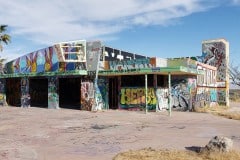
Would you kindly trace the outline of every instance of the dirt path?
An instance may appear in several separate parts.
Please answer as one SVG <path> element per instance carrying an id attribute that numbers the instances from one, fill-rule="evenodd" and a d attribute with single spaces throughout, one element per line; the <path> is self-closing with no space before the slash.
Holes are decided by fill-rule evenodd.
<path id="1" fill-rule="evenodd" d="M 157 149 L 164 148 L 185 149 L 185 147 L 198 146 L 203 146 L 215 135 L 227 136 L 233 139 L 235 149 L 240 149 L 240 121 L 226 119 L 209 114 L 186 112 L 174 112 L 170 118 L 166 112 L 158 113 L 151 113 L 145 114 L 142 112 L 116 111 L 107 111 L 94 113 L 85 111 L 71 110 L 64 109 L 56 110 L 37 108 L 33 108 L 26 109 L 11 107 L 0 107 L 0 159 L 7 159 L 11 160 L 18 159 L 31 160 L 35 159 L 48 160 L 56 159 L 60 160 L 71 159 L 110 159 L 119 152 L 126 151 L 130 149 L 138 149 L 148 147 L 152 147 Z"/>

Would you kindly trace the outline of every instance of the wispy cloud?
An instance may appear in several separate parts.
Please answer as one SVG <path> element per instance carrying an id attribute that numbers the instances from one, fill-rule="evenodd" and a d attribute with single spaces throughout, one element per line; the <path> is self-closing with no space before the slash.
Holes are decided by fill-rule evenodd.
<path id="1" fill-rule="evenodd" d="M 88 38 L 101 36 L 115 33 L 136 25 L 142 25 L 146 26 L 151 25 L 165 25 L 173 19 L 186 16 L 195 12 L 201 11 L 207 8 L 204 0 L 173 0 L 169 1 L 161 0 L 123 0 L 119 1 L 111 0 L 80 0 L 50 0 L 52 1 L 42 0 L 29 1 L 27 0 L 12 0 L 10 1 L 0 0 L 2 9 L 0 11 L 0 23 L 1 21 L 13 27 L 12 34 L 21 35 L 25 35 L 26 38 L 36 41 L 38 43 L 44 43 L 55 42 L 63 40 L 81 38 Z"/>
<path id="2" fill-rule="evenodd" d="M 119 1 L 113 0 L 52 0 L 36 0 L 32 1 L 26 0 L 14 0 L 8 1 L 4 0 L 0 0 L 1 7 L 0 12 L 0 22 L 9 25 L 11 28 L 11 35 L 32 41 L 36 43 L 48 45 L 57 42 L 78 39 L 92 39 L 96 37 L 115 37 L 114 34 L 133 27 L 136 26 L 167 25 L 177 19 L 191 14 L 197 12 L 203 11 L 213 6 L 213 1 L 209 2 L 208 0 L 172 0 L 168 1 L 164 0 L 123 0 Z M 240 0 L 234 0 L 236 4 Z"/>
<path id="3" fill-rule="evenodd" d="M 233 0 L 233 4 L 238 5 L 240 5 L 240 0 Z"/>

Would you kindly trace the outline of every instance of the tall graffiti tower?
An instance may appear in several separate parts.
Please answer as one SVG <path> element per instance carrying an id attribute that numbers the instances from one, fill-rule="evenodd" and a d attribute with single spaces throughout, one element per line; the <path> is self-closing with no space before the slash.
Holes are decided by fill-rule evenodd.
<path id="1" fill-rule="evenodd" d="M 212 40 L 207 40 L 202 42 L 202 54 L 201 58 L 200 58 L 203 63 L 211 65 L 216 67 L 217 69 L 217 76 L 216 80 L 217 82 L 217 86 L 218 102 L 227 106 L 229 106 L 229 75 L 228 71 L 229 65 L 229 42 L 224 39 L 216 39 Z"/>

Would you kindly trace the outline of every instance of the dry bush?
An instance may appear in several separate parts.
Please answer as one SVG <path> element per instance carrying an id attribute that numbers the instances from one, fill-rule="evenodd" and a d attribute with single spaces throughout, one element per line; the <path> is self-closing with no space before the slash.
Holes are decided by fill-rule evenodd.
<path id="1" fill-rule="evenodd" d="M 240 112 L 232 111 L 233 112 L 228 111 L 229 107 L 225 106 L 217 106 L 211 107 L 207 106 L 205 107 L 199 108 L 201 107 L 195 108 L 195 110 L 196 112 L 201 113 L 211 113 L 215 115 L 221 116 L 229 119 L 240 120 Z"/>
<path id="2" fill-rule="evenodd" d="M 240 120 L 240 112 L 215 112 L 217 113 L 212 113 L 219 116 L 222 116 L 229 119 Z"/>
<path id="3" fill-rule="evenodd" d="M 219 152 L 203 153 L 198 153 L 190 151 L 186 151 L 168 150 L 156 150 L 149 148 L 145 149 L 143 149 L 135 151 L 130 150 L 130 151 L 125 152 L 117 154 L 113 159 L 114 160 L 236 160 L 240 159 L 240 152 L 238 151 L 232 151 L 224 153 Z"/>
<path id="4" fill-rule="evenodd" d="M 220 105 L 215 105 L 217 106 L 209 107 L 211 106 L 200 107 L 196 107 L 194 110 L 199 113 L 205 113 L 220 112 L 226 111 L 230 108 L 229 107 Z"/>
<path id="5" fill-rule="evenodd" d="M 236 89 L 230 89 L 229 91 L 229 95 L 230 101 L 236 102 L 240 102 L 240 90 Z"/>

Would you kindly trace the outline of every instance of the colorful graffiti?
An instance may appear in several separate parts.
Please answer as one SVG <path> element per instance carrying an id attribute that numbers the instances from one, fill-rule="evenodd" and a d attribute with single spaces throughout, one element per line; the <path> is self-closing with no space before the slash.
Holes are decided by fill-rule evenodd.
<path id="1" fill-rule="evenodd" d="M 202 54 L 201 59 L 203 63 L 211 65 L 217 67 L 217 81 L 226 81 L 227 67 L 226 52 L 226 44 L 225 44 L 222 42 L 213 42 L 207 43 L 207 42 L 202 44 Z"/>
<path id="2" fill-rule="evenodd" d="M 121 88 L 120 103 L 121 108 L 124 109 L 132 108 L 145 107 L 145 98 L 146 100 L 145 93 L 145 88 Z M 147 92 L 148 90 L 147 104 L 150 110 L 151 109 L 155 109 L 157 100 L 154 88 L 148 88 Z"/>
<path id="3" fill-rule="evenodd" d="M 5 79 L 0 79 L 0 105 L 4 106 L 5 104 L 5 86 L 6 82 Z"/>
<path id="4" fill-rule="evenodd" d="M 174 109 L 179 110 L 187 110 L 189 106 L 189 101 L 190 95 L 188 83 L 188 79 L 186 78 L 179 78 L 175 77 L 174 79 L 173 77 L 171 84 L 172 82 L 172 104 Z"/>
<path id="5" fill-rule="evenodd" d="M 152 68 L 152 64 L 150 63 L 150 59 L 145 58 L 143 59 L 134 59 L 130 60 L 114 61 L 109 61 L 109 68 L 110 70 L 119 71 L 124 71 L 136 69 L 147 68 Z"/>
<path id="6" fill-rule="evenodd" d="M 58 70 L 58 60 L 56 51 L 54 46 L 52 47 L 50 47 L 33 52 L 18 58 L 17 59 L 7 63 L 5 66 L 7 73 L 11 74 L 12 73 L 40 73 L 45 72 L 54 71 Z"/>
<path id="7" fill-rule="evenodd" d="M 103 104 L 103 109 L 107 109 L 108 108 L 107 104 L 108 106 L 108 91 L 107 93 L 108 89 L 108 82 L 106 78 L 99 78 L 98 81 L 98 88 L 99 88 L 102 99 L 104 106 Z"/>
<path id="8" fill-rule="evenodd" d="M 197 64 L 195 60 L 194 60 L 189 57 L 185 57 L 187 58 L 177 58 L 167 59 L 167 66 L 169 67 L 182 66 L 191 68 L 195 69 L 197 68 Z"/>
<path id="9" fill-rule="evenodd" d="M 217 98 L 217 93 L 216 89 L 203 88 L 199 88 L 197 94 L 195 95 L 195 99 L 193 99 L 194 107 L 194 108 L 199 107 L 205 107 L 207 104 L 207 106 L 211 106 L 211 103 L 216 103 L 218 101 Z"/>
<path id="10" fill-rule="evenodd" d="M 93 105 L 91 110 L 94 111 L 102 110 L 104 106 L 104 104 L 103 100 L 102 95 L 98 86 L 97 84 L 95 87 L 95 95 L 94 100 L 95 98 L 95 103 Z"/>
<path id="11" fill-rule="evenodd" d="M 58 87 L 58 78 L 56 77 L 49 77 L 48 80 L 48 108 L 54 109 L 58 109 L 59 107 L 59 102 Z"/>
<path id="12" fill-rule="evenodd" d="M 21 107 L 25 108 L 26 107 L 30 107 L 30 101 L 29 86 L 29 79 L 25 77 L 21 79 Z"/>
<path id="13" fill-rule="evenodd" d="M 156 105 L 156 111 L 162 111 L 163 109 L 167 109 L 168 107 L 168 89 L 160 88 L 159 87 L 156 91 L 157 102 Z"/>
<path id="14" fill-rule="evenodd" d="M 218 89 L 217 92 L 218 102 L 223 103 L 224 103 L 227 105 L 229 105 L 229 94 L 228 89 L 229 91 L 228 85 L 229 81 L 228 70 L 229 61 L 228 59 L 229 55 L 229 51 L 228 42 L 222 39 L 220 40 L 208 41 L 204 41 L 202 45 L 202 56 L 198 59 L 201 59 L 203 63 L 209 64 L 214 66 L 217 67 L 217 74 L 216 79 L 217 83 L 217 87 L 221 87 L 223 89 Z"/>
<path id="15" fill-rule="evenodd" d="M 74 70 L 86 70 L 86 58 L 85 59 L 79 58 L 82 59 L 76 62 L 72 62 L 64 61 L 62 57 L 62 53 L 60 47 L 59 49 L 59 45 L 54 45 L 54 46 L 46 48 L 30 53 L 7 63 L 6 64 L 4 69 L 5 69 L 7 74 L 18 73 L 26 74 L 27 73 L 38 73 L 49 72 L 53 72 L 57 71 L 62 72 Z M 71 47 L 69 52 L 71 51 L 75 51 L 73 47 Z M 69 48 L 66 48 L 66 45 L 64 51 L 69 50 Z M 90 62 L 89 65 L 93 65 Z M 77 51 L 75 52 L 79 52 L 81 51 Z"/>
<path id="16" fill-rule="evenodd" d="M 81 85 L 81 109 L 84 110 L 91 111 L 93 106 L 95 102 L 94 101 L 94 83 L 91 81 L 84 81 L 86 82 L 82 82 Z"/>
<path id="17" fill-rule="evenodd" d="M 86 41 L 77 41 L 73 42 L 65 42 L 60 44 L 60 48 L 62 49 L 64 56 L 64 58 L 66 62 L 69 61 L 82 62 L 86 62 L 86 50 L 85 52 Z"/>
<path id="18" fill-rule="evenodd" d="M 187 77 L 173 77 L 172 84 L 171 94 L 172 98 L 171 97 L 172 103 L 172 108 L 175 110 L 182 110 L 180 111 L 192 110 L 192 105 L 195 101 L 196 90 L 197 90 L 196 84 L 196 80 L 195 78 Z M 145 106 L 145 89 L 143 88 L 131 88 L 127 87 L 125 88 L 121 88 L 120 99 L 120 104 L 121 108 L 125 109 L 134 108 L 144 108 Z M 156 109 L 156 111 L 161 111 L 161 110 L 169 108 L 168 103 L 169 105 L 169 97 L 168 88 L 158 88 L 156 89 L 152 88 L 148 88 L 148 93 L 147 102 L 149 109 Z M 215 100 L 216 98 L 216 93 L 214 96 L 213 92 L 214 93 L 213 91 L 211 96 Z M 197 102 L 199 98 L 200 100 L 200 94 L 197 98 Z M 205 100 L 208 97 L 204 97 Z"/>

